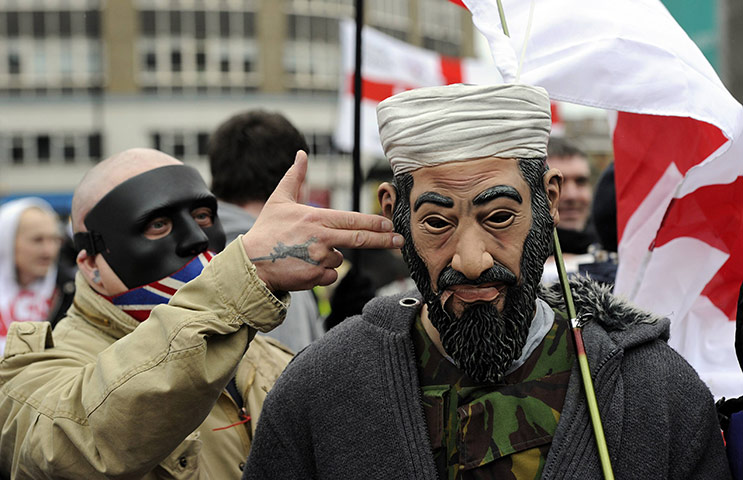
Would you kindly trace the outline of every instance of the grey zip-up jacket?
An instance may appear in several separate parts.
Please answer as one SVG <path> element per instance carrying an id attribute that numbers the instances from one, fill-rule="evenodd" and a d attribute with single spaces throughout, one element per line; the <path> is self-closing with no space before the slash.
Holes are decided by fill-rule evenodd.
<path id="1" fill-rule="evenodd" d="M 375 299 L 366 306 L 362 315 L 349 319 L 299 354 L 290 364 L 267 397 L 243 479 L 414 479 L 429 480 L 437 478 L 422 408 L 411 329 L 421 304 L 418 292 L 411 295 Z M 730 476 L 711 394 L 688 363 L 667 345 L 669 320 L 654 317 L 611 295 L 609 291 L 585 279 L 573 283 L 573 293 L 580 319 L 584 323 L 583 334 L 615 476 L 619 479 L 724 479 Z M 566 399 L 542 475 L 546 479 L 578 478 L 583 479 L 603 478 L 576 361 L 570 379 Z M 544 291 L 541 295 L 551 306 L 562 309 L 561 295 Z"/>

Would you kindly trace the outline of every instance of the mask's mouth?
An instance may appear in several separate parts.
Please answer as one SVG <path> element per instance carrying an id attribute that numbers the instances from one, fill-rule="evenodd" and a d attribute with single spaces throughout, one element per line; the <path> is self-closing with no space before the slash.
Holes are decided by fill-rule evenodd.
<path id="1" fill-rule="evenodd" d="M 500 296 L 504 296 L 507 289 L 507 285 L 500 283 L 484 283 L 477 285 L 454 285 L 445 289 L 440 296 L 441 300 L 442 306 L 446 307 L 447 302 L 453 298 L 462 303 L 474 303 L 478 302 L 491 303 L 496 301 Z"/>

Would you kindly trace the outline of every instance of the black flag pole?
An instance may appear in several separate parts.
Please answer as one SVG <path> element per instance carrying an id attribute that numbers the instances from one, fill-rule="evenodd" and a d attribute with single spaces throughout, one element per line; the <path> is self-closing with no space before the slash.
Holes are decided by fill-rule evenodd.
<path id="1" fill-rule="evenodd" d="M 360 155 L 361 109 L 362 87 L 361 71 L 362 61 L 362 39 L 363 17 L 364 4 L 363 0 L 356 0 L 356 18 L 355 47 L 354 101 L 354 143 L 352 155 L 353 165 L 353 211 L 360 211 L 360 196 L 362 180 L 362 172 Z"/>
<path id="2" fill-rule="evenodd" d="M 356 0 L 355 15 L 356 28 L 355 37 L 355 63 L 354 86 L 354 139 L 352 156 L 353 166 L 352 204 L 354 211 L 359 212 L 361 207 L 360 202 L 362 181 L 361 156 L 360 140 L 361 134 L 361 110 L 362 88 L 361 68 L 362 66 L 362 37 L 364 0 Z M 351 261 L 355 265 L 357 265 L 360 257 L 359 250 L 353 250 Z"/>

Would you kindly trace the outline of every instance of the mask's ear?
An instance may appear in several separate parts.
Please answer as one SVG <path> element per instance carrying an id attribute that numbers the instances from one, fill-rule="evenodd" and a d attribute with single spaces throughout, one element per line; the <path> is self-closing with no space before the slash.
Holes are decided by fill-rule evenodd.
<path id="1" fill-rule="evenodd" d="M 559 224 L 559 217 L 558 208 L 562 184 L 563 178 L 562 174 L 557 168 L 551 168 L 543 176 L 545 189 L 551 215 L 555 225 Z"/>
<path id="2" fill-rule="evenodd" d="M 393 184 L 385 182 L 378 187 L 378 199 L 382 213 L 385 217 L 391 220 L 393 215 L 394 206 L 396 201 L 397 191 Z"/>

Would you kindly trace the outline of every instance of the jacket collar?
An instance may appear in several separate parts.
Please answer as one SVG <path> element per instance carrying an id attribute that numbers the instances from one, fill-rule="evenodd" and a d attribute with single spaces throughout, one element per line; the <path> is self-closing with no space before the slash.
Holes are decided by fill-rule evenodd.
<path id="1" fill-rule="evenodd" d="M 94 290 L 85 280 L 82 274 L 78 272 L 75 278 L 76 289 L 72 305 L 66 315 L 79 318 L 97 327 L 117 339 L 121 338 L 135 329 L 139 323 Z"/>
<path id="2" fill-rule="evenodd" d="M 615 342 L 619 348 L 625 349 L 657 339 L 668 341 L 670 329 L 670 320 L 642 310 L 634 304 L 623 298 L 612 294 L 610 287 L 595 282 L 585 276 L 576 276 L 570 279 L 571 290 L 580 325 L 586 330 L 592 330 L 593 324 L 601 326 L 606 332 L 611 340 Z M 556 283 L 547 287 L 542 286 L 539 296 L 553 308 L 562 311 L 566 311 L 560 284 Z"/>
<path id="3" fill-rule="evenodd" d="M 380 327 L 398 334 L 405 334 L 409 333 L 416 318 L 419 313 L 422 306 L 422 295 L 416 290 L 411 290 L 406 292 L 389 296 L 374 298 L 365 305 L 363 309 L 363 318 L 370 321 Z"/>

